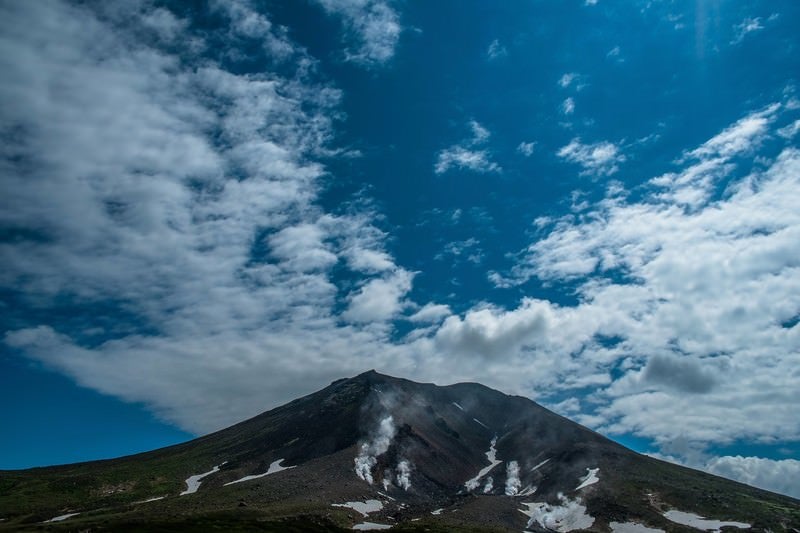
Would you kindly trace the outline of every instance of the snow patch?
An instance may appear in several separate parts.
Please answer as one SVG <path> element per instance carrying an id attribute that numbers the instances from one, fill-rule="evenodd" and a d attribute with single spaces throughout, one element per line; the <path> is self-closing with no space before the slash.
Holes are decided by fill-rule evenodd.
<path id="1" fill-rule="evenodd" d="M 431 512 L 431 515 L 441 515 L 444 510 L 442 507 Z"/>
<path id="2" fill-rule="evenodd" d="M 360 513 L 366 518 L 371 513 L 379 511 L 383 508 L 383 503 L 378 500 L 371 499 L 363 502 L 357 501 L 351 501 L 341 504 L 332 504 L 333 507 L 343 507 L 352 509 Z"/>
<path id="3" fill-rule="evenodd" d="M 537 524 L 543 528 L 564 533 L 578 529 L 586 529 L 592 526 L 595 519 L 586 513 L 586 507 L 581 504 L 580 498 L 572 501 L 559 492 L 558 497 L 562 505 L 553 505 L 545 503 L 521 503 L 528 508 L 519 510 L 529 517 L 527 527 Z"/>
<path id="4" fill-rule="evenodd" d="M 452 404 L 460 410 L 464 412 L 465 412 L 465 410 L 461 405 L 456 402 L 452 402 Z"/>
<path id="5" fill-rule="evenodd" d="M 58 516 L 45 521 L 45 523 L 59 522 L 70 518 L 76 516 L 80 514 L 80 512 L 76 512 L 74 513 L 70 513 Z"/>
<path id="6" fill-rule="evenodd" d="M 482 422 L 476 418 L 473 418 L 474 421 L 480 425 L 487 429 L 491 429 L 487 426 Z"/>
<path id="7" fill-rule="evenodd" d="M 665 533 L 663 529 L 650 528 L 641 524 L 633 522 L 627 522 L 623 523 L 615 522 L 611 522 L 610 525 L 613 533 Z"/>
<path id="8" fill-rule="evenodd" d="M 158 496 L 160 497 L 155 497 L 140 501 L 139 501 L 133 502 L 137 504 L 143 503 L 147 503 L 164 499 L 167 496 Z"/>
<path id="9" fill-rule="evenodd" d="M 531 472 L 538 470 L 539 468 L 548 462 L 549 462 L 550 459 L 548 458 L 538 464 L 531 469 Z"/>
<path id="10" fill-rule="evenodd" d="M 537 486 L 529 485 L 527 487 L 517 494 L 516 495 L 517 497 L 521 497 L 528 496 L 534 493 L 535 493 L 538 488 Z"/>
<path id="11" fill-rule="evenodd" d="M 295 468 L 295 466 L 284 467 L 280 465 L 285 459 L 280 459 L 271 463 L 268 469 L 265 473 L 253 475 L 249 475 L 239 479 L 223 484 L 226 486 L 233 484 L 247 481 L 264 477 L 275 473 L 293 468 Z"/>
<path id="12" fill-rule="evenodd" d="M 201 484 L 202 479 L 219 471 L 220 467 L 226 463 L 224 462 L 219 465 L 212 468 L 213 469 L 205 473 L 191 476 L 185 480 L 188 489 L 180 493 L 180 497 L 181 496 L 189 494 L 196 493 L 199 488 Z"/>
<path id="13" fill-rule="evenodd" d="M 490 461 L 490 465 L 480 470 L 477 476 L 465 482 L 465 486 L 468 491 L 476 490 L 480 484 L 480 480 L 502 461 L 496 459 L 496 454 L 497 452 L 495 448 L 497 437 L 495 437 L 491 440 L 489 449 L 486 453 L 487 459 Z"/>
<path id="14" fill-rule="evenodd" d="M 597 475 L 599 471 L 599 468 L 587 468 L 587 475 L 581 478 L 579 486 L 575 489 L 576 491 L 598 482 L 599 478 Z"/>
<path id="15" fill-rule="evenodd" d="M 364 522 L 359 524 L 354 525 L 352 529 L 355 530 L 384 530 L 389 529 L 393 526 L 391 525 L 380 524 L 368 522 Z"/>
<path id="16" fill-rule="evenodd" d="M 360 446 L 359 455 L 354 459 L 355 467 L 355 471 L 359 478 L 372 484 L 374 480 L 372 473 L 372 469 L 377 462 L 377 458 L 388 450 L 396 433 L 393 417 L 391 415 L 382 419 L 371 441 L 363 442 Z"/>
<path id="17" fill-rule="evenodd" d="M 505 487 L 505 494 L 508 496 L 515 496 L 519 491 L 521 484 L 519 476 L 519 466 L 517 461 L 513 460 L 507 464 L 507 475 Z"/>
<path id="18" fill-rule="evenodd" d="M 663 514 L 664 517 L 673 522 L 706 531 L 713 531 L 713 533 L 720 533 L 722 527 L 727 526 L 735 527 L 741 529 L 746 529 L 751 528 L 751 524 L 733 521 L 722 521 L 705 518 L 695 514 L 676 510 L 670 510 Z"/>

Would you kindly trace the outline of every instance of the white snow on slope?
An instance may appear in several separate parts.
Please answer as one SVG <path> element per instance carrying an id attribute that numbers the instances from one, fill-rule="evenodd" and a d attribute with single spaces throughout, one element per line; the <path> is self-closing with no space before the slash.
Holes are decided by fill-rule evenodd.
<path id="1" fill-rule="evenodd" d="M 359 524 L 354 525 L 352 529 L 355 530 L 384 530 L 389 529 L 393 526 L 391 525 L 380 524 L 368 522 L 364 522 Z"/>
<path id="2" fill-rule="evenodd" d="M 452 402 L 453 405 L 462 411 L 466 411 L 465 410 L 461 405 L 456 402 Z"/>
<path id="3" fill-rule="evenodd" d="M 78 512 L 74 513 L 70 513 L 58 516 L 45 521 L 45 523 L 57 522 L 65 520 L 72 517 L 81 514 Z"/>
<path id="4" fill-rule="evenodd" d="M 548 458 L 538 464 L 531 469 L 531 472 L 535 471 L 548 462 L 549 462 L 550 459 Z"/>
<path id="5" fill-rule="evenodd" d="M 576 487 L 576 491 L 588 486 L 596 483 L 599 481 L 599 477 L 597 475 L 599 471 L 599 468 L 587 468 L 587 475 L 580 479 L 580 483 L 578 487 Z"/>
<path id="6" fill-rule="evenodd" d="M 139 501 L 133 502 L 137 504 L 143 503 L 147 503 L 164 499 L 167 496 L 158 496 L 160 497 L 155 497 L 140 501 Z"/>
<path id="7" fill-rule="evenodd" d="M 497 450 L 494 448 L 498 437 L 495 437 L 491 440 L 489 449 L 486 453 L 487 458 L 490 462 L 490 465 L 480 470 L 477 476 L 465 482 L 466 489 L 470 491 L 476 489 L 480 484 L 480 480 L 502 461 L 496 459 Z"/>
<path id="8" fill-rule="evenodd" d="M 196 493 L 199 488 L 201 484 L 202 479 L 206 477 L 219 471 L 220 467 L 226 463 L 224 461 L 223 463 L 215 467 L 211 470 L 205 473 L 191 476 L 185 480 L 188 489 L 180 493 L 180 497 L 181 496 L 189 494 Z"/>
<path id="9" fill-rule="evenodd" d="M 360 513 L 366 518 L 371 513 L 379 511 L 383 508 L 383 503 L 378 500 L 371 499 L 363 502 L 357 501 L 349 501 L 343 504 L 331 504 L 335 507 L 343 507 L 352 509 Z"/>
<path id="10" fill-rule="evenodd" d="M 633 522 L 627 522 L 623 523 L 615 522 L 611 522 L 610 525 L 613 533 L 665 533 L 664 530 L 655 528 L 650 528 L 641 524 Z"/>
<path id="11" fill-rule="evenodd" d="M 296 467 L 294 466 L 284 467 L 280 465 L 285 459 L 280 459 L 271 463 L 268 469 L 265 473 L 253 475 L 249 475 L 239 479 L 223 484 L 226 486 L 233 484 L 260 478 L 282 471 L 290 469 Z"/>
<path id="12" fill-rule="evenodd" d="M 482 422 L 476 418 L 473 418 L 474 421 L 480 425 L 487 429 L 491 429 L 487 426 Z"/>
<path id="13" fill-rule="evenodd" d="M 517 494 L 516 493 L 516 497 L 521 497 L 528 496 L 536 492 L 536 491 L 538 487 L 533 485 L 528 485 L 528 486 Z"/>
<path id="14" fill-rule="evenodd" d="M 444 510 L 442 507 L 431 512 L 431 515 L 441 515 Z"/>
<path id="15" fill-rule="evenodd" d="M 564 533 L 578 529 L 588 529 L 594 522 L 594 518 L 586 513 L 586 507 L 582 505 L 580 499 L 570 500 L 560 493 L 558 495 L 561 505 L 553 505 L 545 503 L 521 503 L 529 509 L 519 509 L 524 514 L 529 516 L 527 527 L 537 524 L 543 528 Z"/>
<path id="16" fill-rule="evenodd" d="M 710 519 L 706 519 L 698 515 L 691 513 L 675 510 L 670 510 L 662 515 L 672 522 L 707 531 L 713 531 L 713 533 L 720 533 L 723 526 L 730 526 L 742 529 L 747 529 L 751 527 L 751 524 L 733 521 L 722 521 Z"/>

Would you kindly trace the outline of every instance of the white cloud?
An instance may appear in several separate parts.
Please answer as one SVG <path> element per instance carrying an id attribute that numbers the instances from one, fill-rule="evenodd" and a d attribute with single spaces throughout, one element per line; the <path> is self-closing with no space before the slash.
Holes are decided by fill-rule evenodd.
<path id="1" fill-rule="evenodd" d="M 563 88 L 567 88 L 578 78 L 578 74 L 574 73 L 565 73 L 559 79 L 558 84 Z"/>
<path id="2" fill-rule="evenodd" d="M 470 353 L 491 357 L 499 357 L 514 353 L 527 343 L 546 331 L 551 321 L 552 309 L 548 303 L 535 300 L 526 300 L 516 311 L 506 311 L 490 307 L 468 311 L 464 317 L 454 316 L 447 318 L 438 331 L 435 338 L 437 345 L 455 353 Z"/>
<path id="3" fill-rule="evenodd" d="M 705 465 L 704 469 L 713 474 L 728 478 L 761 488 L 788 495 L 800 499 L 800 461 L 792 459 L 777 460 L 755 457 L 725 456 L 713 458 Z"/>
<path id="4" fill-rule="evenodd" d="M 399 20 L 399 14 L 384 0 L 317 0 L 327 12 L 341 16 L 349 32 L 353 33 L 358 44 L 356 50 L 346 50 L 348 60 L 368 65 L 382 64 L 388 62 L 394 55 L 402 30 Z"/>
<path id="5" fill-rule="evenodd" d="M 349 321 L 366 323 L 386 321 L 398 315 L 406 305 L 403 300 L 407 292 L 411 289 L 413 274 L 401 269 L 385 277 L 371 280 L 350 296 L 350 303 L 348 308 L 342 315 L 344 319 Z"/>
<path id="6" fill-rule="evenodd" d="M 214 430 L 310 391 L 335 378 L 387 363 L 400 375 L 407 364 L 386 341 L 386 329 L 341 324 L 336 311 L 349 304 L 348 315 L 361 321 L 374 317 L 380 321 L 402 309 L 412 275 L 396 267 L 369 212 L 328 216 L 316 204 L 323 168 L 312 160 L 315 153 L 325 153 L 340 92 L 308 78 L 290 79 L 271 73 L 234 73 L 224 70 L 199 35 L 157 9 L 99 17 L 90 8 L 56 1 L 0 6 L 0 67 L 6 75 L 0 81 L 0 101 L 16 104 L 0 106 L 0 123 L 26 132 L 2 148 L 0 174 L 6 195 L 0 200 L 0 223 L 35 237 L 0 243 L 0 286 L 24 295 L 27 304 L 49 309 L 62 294 L 74 302 L 73 321 L 84 327 L 45 322 L 5 333 L 6 343 L 75 379 L 81 385 L 149 406 L 164 418 L 197 433 Z M 226 36 L 231 29 L 262 40 L 274 27 L 265 16 L 240 9 L 238 25 L 221 27 Z M 333 281 L 333 264 L 347 264 L 361 288 L 349 297 Z M 138 38 L 143 25 L 148 32 L 156 25 L 169 39 L 145 41 Z M 302 68 L 310 59 L 296 51 L 285 59 Z M 384 273 L 377 279 L 359 277 Z"/>
<path id="7" fill-rule="evenodd" d="M 475 264 L 479 264 L 483 258 L 483 251 L 480 246 L 480 242 L 475 237 L 460 241 L 453 241 L 446 244 L 442 253 L 438 254 L 434 259 L 441 260 L 445 259 L 446 255 L 450 256 L 449 260 L 456 262 L 461 259 L 464 259 Z"/>
<path id="8" fill-rule="evenodd" d="M 237 0 L 233 1 L 221 0 L 214 0 L 211 5 L 217 10 L 225 14 L 231 21 L 230 27 L 232 35 L 261 41 L 263 45 L 273 58 L 285 59 L 295 52 L 295 47 L 279 28 L 275 28 L 268 18 L 254 9 L 247 0 Z"/>
<path id="9" fill-rule="evenodd" d="M 508 52 L 506 48 L 502 45 L 498 39 L 494 39 L 490 44 L 487 50 L 487 56 L 489 60 L 493 60 L 498 58 L 507 56 Z"/>
<path id="10" fill-rule="evenodd" d="M 800 131 L 800 119 L 797 119 L 792 123 L 778 130 L 778 135 L 786 139 L 791 139 L 795 137 Z"/>
<path id="11" fill-rule="evenodd" d="M 625 155 L 621 153 L 617 145 L 607 141 L 590 144 L 583 144 L 579 138 L 574 138 L 570 143 L 562 147 L 556 154 L 561 158 L 580 165 L 584 168 L 580 175 L 609 176 L 619 171 L 619 164 L 623 163 L 626 159 Z"/>
<path id="12" fill-rule="evenodd" d="M 522 141 L 517 147 L 517 151 L 526 157 L 532 156 L 536 143 L 535 141 L 527 142 Z"/>
<path id="13" fill-rule="evenodd" d="M 612 59 L 620 63 L 624 62 L 624 60 L 621 56 L 621 51 L 620 46 L 614 46 L 606 55 L 607 58 Z"/>
<path id="14" fill-rule="evenodd" d="M 573 97 L 568 97 L 562 102 L 561 109 L 562 113 L 566 115 L 570 115 L 574 113 L 575 109 L 575 103 Z"/>
<path id="15" fill-rule="evenodd" d="M 735 33 L 734 37 L 731 41 L 732 46 L 739 43 L 749 34 L 764 29 L 762 22 L 760 17 L 750 18 L 749 17 L 733 27 Z"/>
<path id="16" fill-rule="evenodd" d="M 469 124 L 473 134 L 473 138 L 470 142 L 471 145 L 479 145 L 485 143 L 489 138 L 491 134 L 488 130 L 475 120 L 471 120 Z"/>
<path id="17" fill-rule="evenodd" d="M 491 156 L 488 150 L 474 150 L 455 145 L 439 152 L 434 169 L 437 174 L 441 174 L 453 168 L 465 169 L 481 173 L 501 172 L 502 168 L 497 163 L 490 160 Z"/>
<path id="18" fill-rule="evenodd" d="M 496 274 L 493 280 L 505 286 L 519 284 L 533 276 L 550 283 L 571 280 L 578 283 L 579 305 L 573 308 L 552 308 L 553 330 L 584 339 L 575 346 L 552 344 L 545 332 L 535 346 L 551 354 L 571 354 L 585 365 L 587 378 L 613 362 L 624 363 L 624 375 L 592 395 L 598 406 L 592 419 L 601 431 L 621 434 L 634 433 L 665 445 L 682 436 L 700 447 L 737 440 L 790 441 L 800 439 L 800 429 L 790 407 L 798 382 L 793 369 L 800 344 L 800 329 L 791 321 L 800 311 L 795 303 L 800 297 L 800 266 L 794 244 L 800 236 L 800 217 L 795 207 L 800 201 L 800 152 L 788 146 L 764 170 L 729 182 L 741 157 L 755 157 L 777 116 L 779 106 L 771 106 L 743 118 L 679 160 L 686 168 L 669 176 L 652 179 L 649 195 L 632 202 L 622 190 L 610 188 L 607 197 L 588 212 L 543 223 L 543 237 L 530 245 L 508 277 Z M 595 341 L 596 336 L 619 339 L 610 346 Z M 711 194 L 726 182 L 724 195 Z M 686 205 L 685 197 L 697 197 L 697 201 Z M 573 373 L 569 366 L 555 371 Z M 573 326 L 581 332 L 564 333 Z M 769 399 L 761 393 L 770 389 Z"/>
<path id="19" fill-rule="evenodd" d="M 501 172 L 502 168 L 495 162 L 491 160 L 490 150 L 479 147 L 487 142 L 490 136 L 490 132 L 475 120 L 471 120 L 469 124 L 472 134 L 472 138 L 463 141 L 440 151 L 437 155 L 437 159 L 434 168 L 435 173 L 441 174 L 453 168 L 465 169 L 480 173 Z"/>
<path id="20" fill-rule="evenodd" d="M 299 225 L 285 227 L 272 236 L 268 240 L 272 253 L 281 260 L 281 265 L 285 268 L 301 272 L 327 269 L 337 262 L 338 258 L 324 242 L 326 235 L 320 227 L 314 224 L 305 223 Z"/>
<path id="21" fill-rule="evenodd" d="M 408 318 L 411 322 L 432 323 L 441 321 L 444 318 L 451 315 L 452 313 L 449 306 L 440 304 L 428 303 Z"/>

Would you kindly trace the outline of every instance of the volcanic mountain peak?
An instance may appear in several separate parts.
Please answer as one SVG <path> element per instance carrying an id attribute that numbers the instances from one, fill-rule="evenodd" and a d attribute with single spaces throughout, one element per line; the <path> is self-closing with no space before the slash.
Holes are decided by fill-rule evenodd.
<path id="1" fill-rule="evenodd" d="M 221 431 L 174 447 L 114 460 L 0 474 L 0 528 L 23 528 L 52 520 L 82 529 L 135 527 L 198 528 L 221 527 L 250 530 L 287 530 L 336 531 L 340 528 L 418 530 L 564 531 L 583 530 L 629 532 L 706 530 L 730 527 L 756 530 L 788 531 L 800 529 L 800 502 L 637 454 L 524 398 L 509 396 L 474 382 L 441 387 L 383 375 L 372 370 L 351 378 L 334 381 L 326 388 Z"/>

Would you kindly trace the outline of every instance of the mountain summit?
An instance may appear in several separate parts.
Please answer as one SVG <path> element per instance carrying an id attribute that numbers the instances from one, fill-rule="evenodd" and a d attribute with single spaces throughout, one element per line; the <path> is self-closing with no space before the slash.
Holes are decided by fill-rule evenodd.
<path id="1" fill-rule="evenodd" d="M 442 387 L 395 378 L 370 371 L 355 377 L 335 381 L 326 388 L 221 431 L 179 445 L 118 459 L 19 471 L 0 472 L 0 530 L 48 527 L 90 531 L 176 530 L 323 531 L 394 529 L 400 531 L 566 531 L 584 530 L 623 533 L 733 529 L 797 533 L 800 528 L 800 501 L 637 454 L 525 398 L 507 395 L 473 382 Z"/>

